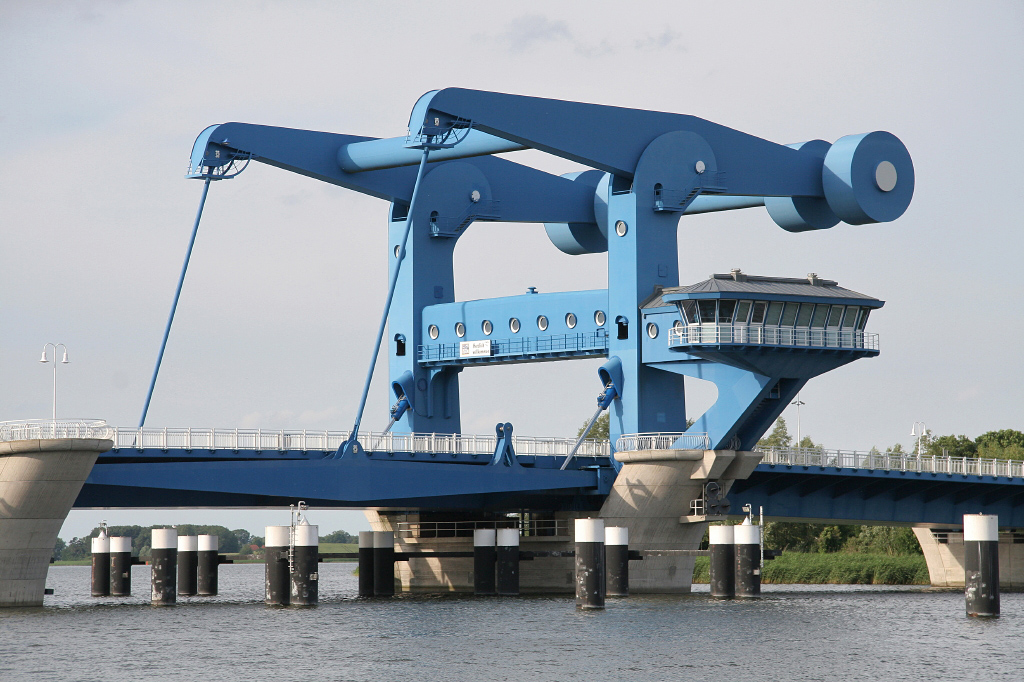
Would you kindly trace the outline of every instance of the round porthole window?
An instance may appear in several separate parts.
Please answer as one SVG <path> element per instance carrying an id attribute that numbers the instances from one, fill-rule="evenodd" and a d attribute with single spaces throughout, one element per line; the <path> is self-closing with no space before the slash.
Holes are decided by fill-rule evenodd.
<path id="1" fill-rule="evenodd" d="M 569 329 L 573 329 L 577 325 L 577 320 L 576 316 L 572 313 L 568 313 L 565 317 L 565 321 L 566 325 Z"/>
<path id="2" fill-rule="evenodd" d="M 547 331 L 549 324 L 548 317 L 542 315 L 537 318 L 537 325 L 540 331 Z"/>
<path id="3" fill-rule="evenodd" d="M 618 236 L 622 237 L 626 235 L 628 230 L 627 222 L 620 220 L 615 223 L 615 231 Z"/>
<path id="4" fill-rule="evenodd" d="M 606 321 L 606 314 L 602 311 L 599 310 L 594 312 L 594 320 L 596 324 L 600 327 L 605 325 Z"/>
<path id="5" fill-rule="evenodd" d="M 491 320 L 485 320 L 482 322 L 481 329 L 484 334 L 489 336 L 493 331 L 493 326 Z"/>
<path id="6" fill-rule="evenodd" d="M 684 326 L 681 320 L 676 320 L 673 324 L 673 329 L 680 329 Z"/>
<path id="7" fill-rule="evenodd" d="M 654 323 L 648 323 L 646 328 L 647 334 L 649 338 L 653 339 L 657 338 L 659 331 L 658 326 Z"/>
<path id="8" fill-rule="evenodd" d="M 455 325 L 455 332 L 457 336 L 461 338 L 465 336 L 466 330 L 465 326 L 461 321 Z"/>
<path id="9" fill-rule="evenodd" d="M 521 327 L 520 322 L 517 318 L 514 317 L 509 319 L 509 326 L 510 330 L 514 333 L 518 333 Z"/>
<path id="10" fill-rule="evenodd" d="M 439 334 L 439 328 L 435 325 L 430 325 L 428 329 L 428 333 L 431 339 L 437 340 Z"/>

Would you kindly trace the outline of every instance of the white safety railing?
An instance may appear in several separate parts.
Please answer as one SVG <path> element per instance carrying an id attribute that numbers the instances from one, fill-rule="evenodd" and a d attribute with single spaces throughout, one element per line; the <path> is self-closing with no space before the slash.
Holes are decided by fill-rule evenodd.
<path id="1" fill-rule="evenodd" d="M 281 430 L 275 431 L 256 429 L 155 428 L 137 429 L 133 428 L 111 427 L 111 436 L 115 442 L 114 449 L 252 450 L 257 451 L 336 451 L 349 437 L 350 431 Z M 493 455 L 497 445 L 497 435 L 401 433 L 360 432 L 358 438 L 363 447 L 372 452 L 408 453 L 442 455 Z M 512 446 L 517 455 L 566 457 L 575 443 L 575 439 L 512 436 Z M 608 442 L 587 440 L 582 445 L 576 456 L 589 457 L 609 457 Z"/>
<path id="2" fill-rule="evenodd" d="M 706 323 L 675 327 L 669 330 L 668 346 L 719 344 L 764 345 L 789 346 L 815 348 L 835 348 L 879 350 L 878 334 L 854 330 L 830 329 L 819 329 Z"/>
<path id="3" fill-rule="evenodd" d="M 710 444 L 708 433 L 656 432 L 642 433 L 624 434 L 616 440 L 616 451 L 656 450 L 665 449 L 681 449 L 704 450 L 709 448 Z"/>
<path id="4" fill-rule="evenodd" d="M 762 464 L 835 467 L 878 470 L 1015 477 L 1024 477 L 1024 462 L 1011 460 L 921 455 L 906 453 L 887 453 L 834 450 L 819 448 L 763 448 Z"/>
<path id="5" fill-rule="evenodd" d="M 40 419 L 38 420 L 21 420 L 0 422 L 0 442 L 5 442 L 21 440 L 74 438 L 111 439 L 116 429 L 107 425 L 105 421 L 94 419 L 49 420 Z"/>

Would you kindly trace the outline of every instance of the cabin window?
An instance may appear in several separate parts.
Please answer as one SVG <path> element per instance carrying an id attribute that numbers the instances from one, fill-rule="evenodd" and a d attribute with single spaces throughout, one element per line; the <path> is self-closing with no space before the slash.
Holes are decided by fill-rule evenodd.
<path id="1" fill-rule="evenodd" d="M 845 316 L 842 325 L 842 329 L 853 329 L 855 328 L 860 308 L 856 306 L 848 306 L 846 309 Z"/>
<path id="2" fill-rule="evenodd" d="M 857 329 L 862 331 L 865 328 L 868 317 L 871 311 L 867 308 L 863 308 L 859 319 Z"/>
<path id="3" fill-rule="evenodd" d="M 692 300 L 684 300 L 681 305 L 681 310 L 685 318 L 687 324 L 697 323 L 697 310 L 696 301 Z"/>
<path id="4" fill-rule="evenodd" d="M 844 306 L 838 305 L 832 305 L 827 325 L 828 328 L 838 328 L 840 324 L 844 309 Z"/>
<path id="5" fill-rule="evenodd" d="M 752 302 L 748 300 L 746 301 L 737 301 L 736 312 L 734 319 L 735 323 L 739 324 L 743 324 L 747 323 L 752 303 Z"/>
<path id="6" fill-rule="evenodd" d="M 815 306 L 812 318 L 811 327 L 814 328 L 824 328 L 830 307 L 826 305 L 819 304 Z"/>
<path id="7" fill-rule="evenodd" d="M 796 324 L 797 327 L 806 327 L 809 325 L 814 307 L 814 305 L 809 303 L 802 303 L 797 317 Z"/>
<path id="8" fill-rule="evenodd" d="M 699 321 L 702 323 L 714 323 L 716 320 L 716 300 L 698 300 Z"/>
<path id="9" fill-rule="evenodd" d="M 799 304 L 792 302 L 785 303 L 781 318 L 780 325 L 783 326 L 793 326 L 796 320 Z"/>
<path id="10" fill-rule="evenodd" d="M 719 301 L 718 310 L 718 322 L 724 324 L 732 324 L 736 305 L 736 301 L 734 300 L 723 299 Z"/>
<path id="11" fill-rule="evenodd" d="M 759 324 L 763 323 L 767 305 L 765 302 L 758 301 L 754 303 L 751 321 L 752 324 Z"/>
<path id="12" fill-rule="evenodd" d="M 773 301 L 769 303 L 765 319 L 765 325 L 778 325 L 784 304 L 778 301 Z"/>

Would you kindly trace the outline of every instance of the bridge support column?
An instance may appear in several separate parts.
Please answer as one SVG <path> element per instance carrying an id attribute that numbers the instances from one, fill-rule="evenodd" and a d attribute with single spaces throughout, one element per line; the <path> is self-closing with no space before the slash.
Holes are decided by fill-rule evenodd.
<path id="1" fill-rule="evenodd" d="M 113 441 L 106 439 L 76 438 L 38 439 L 0 442 L 0 607 L 42 605 L 48 566 L 60 528 L 100 453 L 112 449 Z"/>
<path id="2" fill-rule="evenodd" d="M 913 528 L 921 547 L 928 567 L 931 585 L 937 587 L 957 587 L 961 588 L 965 586 L 965 551 L 963 530 L 959 527 L 947 528 Z M 999 533 L 999 583 L 1002 588 L 1017 588 L 1024 587 L 1024 539 L 1024 534 L 1014 531 L 1005 531 Z"/>
<path id="3" fill-rule="evenodd" d="M 692 512 L 691 502 L 702 499 L 704 486 L 709 480 L 716 480 L 726 493 L 734 480 L 748 477 L 761 459 L 761 453 L 723 450 L 644 450 L 615 453 L 615 457 L 623 466 L 600 513 L 606 524 L 629 527 L 630 548 L 636 550 L 698 550 L 710 517 Z M 671 556 L 648 556 L 630 567 L 630 593 L 689 593 L 691 588 L 695 556 L 675 555 Z"/>

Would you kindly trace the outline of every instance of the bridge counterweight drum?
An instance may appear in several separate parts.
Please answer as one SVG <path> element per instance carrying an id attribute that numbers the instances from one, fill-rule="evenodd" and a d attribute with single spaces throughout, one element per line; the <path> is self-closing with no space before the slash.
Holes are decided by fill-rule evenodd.
<path id="1" fill-rule="evenodd" d="M 717 525 L 709 527 L 710 573 L 710 591 L 712 596 L 726 598 L 735 596 L 735 568 L 736 564 L 734 544 L 734 526 Z"/>
<path id="2" fill-rule="evenodd" d="M 605 605 L 606 582 L 605 565 L 605 533 L 604 522 L 600 519 L 583 518 L 575 520 L 575 600 L 577 608 L 586 609 L 603 609 Z"/>
<path id="3" fill-rule="evenodd" d="M 963 516 L 964 532 L 965 599 L 967 615 L 977 617 L 997 617 L 1000 613 L 998 537 L 998 515 L 967 514 Z"/>
<path id="4" fill-rule="evenodd" d="M 392 596 L 395 592 L 395 583 L 394 564 L 395 560 L 394 541 L 394 532 L 388 531 L 375 531 L 373 535 L 373 587 L 375 596 Z"/>
<path id="5" fill-rule="evenodd" d="M 291 526 L 267 526 L 265 530 L 265 603 L 269 605 L 289 605 L 290 581 L 288 555 Z"/>
<path id="6" fill-rule="evenodd" d="M 197 568 L 197 596 L 214 596 L 218 594 L 219 548 L 219 535 L 198 535 Z"/>
<path id="7" fill-rule="evenodd" d="M 92 571 L 91 576 L 91 593 L 93 597 L 110 596 L 110 541 L 106 534 L 105 530 L 101 530 L 99 536 L 91 540 Z"/>
<path id="8" fill-rule="evenodd" d="M 297 605 L 314 605 L 318 603 L 318 526 L 304 523 L 294 526 L 294 542 L 291 573 L 290 578 L 290 603 Z"/>
<path id="9" fill-rule="evenodd" d="M 629 595 L 629 564 L 628 527 L 605 527 L 605 559 L 606 581 L 606 595 L 623 597 Z"/>
<path id="10" fill-rule="evenodd" d="M 373 531 L 360 531 L 358 535 L 358 594 L 362 597 L 374 597 L 374 566 Z"/>
<path id="11" fill-rule="evenodd" d="M 502 528 L 496 530 L 496 591 L 498 595 L 511 596 L 517 596 L 520 590 L 519 569 L 519 552 L 520 536 L 518 528 Z"/>
<path id="12" fill-rule="evenodd" d="M 178 537 L 178 553 L 177 560 L 178 582 L 178 594 L 184 596 L 193 596 L 197 594 L 198 565 L 198 536 L 188 535 Z"/>
<path id="13" fill-rule="evenodd" d="M 492 595 L 496 594 L 495 572 L 496 568 L 496 530 L 489 528 L 479 528 L 474 530 L 474 594 L 479 595 Z"/>
<path id="14" fill-rule="evenodd" d="M 732 527 L 734 532 L 735 572 L 735 597 L 755 597 L 760 596 L 760 526 L 751 525 L 748 518 L 743 524 Z"/>

